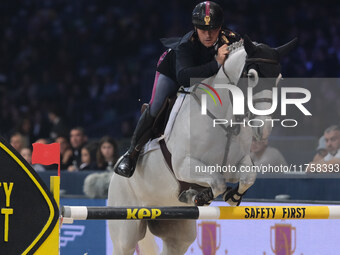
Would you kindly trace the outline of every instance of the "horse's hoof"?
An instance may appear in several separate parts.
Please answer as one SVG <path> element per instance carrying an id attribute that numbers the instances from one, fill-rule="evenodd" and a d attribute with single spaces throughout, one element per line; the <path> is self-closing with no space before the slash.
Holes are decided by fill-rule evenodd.
<path id="1" fill-rule="evenodd" d="M 242 194 L 241 195 L 238 191 L 239 185 L 236 186 L 238 187 L 233 188 L 228 186 L 223 196 L 224 201 L 230 204 L 232 204 L 227 200 L 231 200 L 231 202 L 236 203 L 236 206 L 239 206 L 241 202 L 243 195 L 247 192 L 245 192 Z M 234 198 L 234 194 L 240 197 L 238 199 Z"/>
<path id="2" fill-rule="evenodd" d="M 198 191 L 193 189 L 188 189 L 190 190 L 186 190 L 181 193 L 178 197 L 179 201 L 185 203 L 189 204 L 193 204 L 194 202 L 193 203 L 194 198 L 198 193 Z"/>
<path id="3" fill-rule="evenodd" d="M 210 187 L 206 189 L 205 189 L 197 194 L 195 197 L 194 202 L 196 206 L 200 206 L 209 205 L 214 198 L 213 193 L 211 188 Z"/>

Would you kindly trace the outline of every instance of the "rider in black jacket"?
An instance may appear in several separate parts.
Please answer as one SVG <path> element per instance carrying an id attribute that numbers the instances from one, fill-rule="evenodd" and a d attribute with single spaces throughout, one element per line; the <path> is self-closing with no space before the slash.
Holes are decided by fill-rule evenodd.
<path id="1" fill-rule="evenodd" d="M 192 21 L 195 29 L 180 38 L 170 38 L 162 40 L 163 44 L 169 49 L 161 56 L 158 62 L 156 75 L 151 99 L 148 107 L 143 113 L 134 132 L 129 150 L 118 160 L 114 168 L 116 173 L 126 177 L 131 177 L 134 171 L 140 150 L 145 143 L 150 139 L 151 133 L 151 128 L 155 118 L 164 102 L 167 97 L 175 95 L 180 86 L 190 87 L 190 78 L 207 78 L 216 74 L 219 68 L 224 62 L 227 57 L 229 52 L 227 46 L 241 39 L 239 35 L 229 30 L 222 30 L 223 18 L 223 11 L 219 5 L 210 1 L 206 1 L 197 5 L 194 9 L 192 15 Z"/>

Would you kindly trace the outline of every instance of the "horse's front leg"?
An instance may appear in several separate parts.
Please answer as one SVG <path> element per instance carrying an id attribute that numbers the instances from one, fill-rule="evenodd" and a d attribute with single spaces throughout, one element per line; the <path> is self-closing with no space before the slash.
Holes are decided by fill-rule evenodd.
<path id="1" fill-rule="evenodd" d="M 253 166 L 253 163 L 251 159 L 249 154 L 248 153 L 241 161 L 238 167 L 239 173 L 240 178 L 238 184 L 235 188 L 230 188 L 229 186 L 226 190 L 223 195 L 223 199 L 232 206 L 239 206 L 243 197 L 243 196 L 250 187 L 254 184 L 256 177 L 256 172 L 249 171 L 249 167 Z"/>
<path id="2" fill-rule="evenodd" d="M 223 173 L 216 171 L 216 169 L 213 170 L 207 166 L 199 160 L 187 156 L 178 167 L 179 168 L 174 167 L 174 169 L 178 169 L 176 176 L 179 180 L 191 183 L 195 183 L 207 187 L 207 188 L 199 192 L 195 192 L 192 190 L 188 190 L 182 197 L 186 196 L 186 198 L 182 201 L 186 200 L 187 203 L 193 203 L 196 205 L 203 205 L 208 204 L 215 198 L 220 195 L 224 193 L 227 187 L 225 179 Z"/>

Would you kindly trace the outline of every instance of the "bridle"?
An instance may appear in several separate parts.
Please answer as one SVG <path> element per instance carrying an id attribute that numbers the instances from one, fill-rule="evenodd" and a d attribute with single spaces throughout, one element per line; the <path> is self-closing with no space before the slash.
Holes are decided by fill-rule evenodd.
<path id="1" fill-rule="evenodd" d="M 263 63 L 270 64 L 279 65 L 279 62 L 275 60 L 262 58 L 247 58 L 245 62 L 245 65 L 241 73 L 241 75 L 239 80 L 242 78 L 246 78 L 247 76 L 247 71 L 246 73 L 247 67 L 251 64 Z M 272 99 L 266 98 L 258 98 L 260 99 L 255 99 L 254 98 L 253 103 L 266 102 L 272 103 Z M 223 63 L 222 68 L 224 74 L 228 79 L 230 83 L 234 85 L 230 78 L 225 70 L 224 64 Z"/>
<path id="2" fill-rule="evenodd" d="M 244 70 L 243 69 L 241 78 L 247 77 L 246 68 L 250 63 L 255 63 L 253 64 L 259 63 L 263 63 L 270 64 L 279 65 L 279 62 L 275 60 L 270 59 L 258 58 L 250 58 L 245 60 L 246 64 Z M 254 104 L 262 102 L 272 103 L 272 98 L 259 98 L 257 99 L 253 99 L 253 102 Z"/>
<path id="3" fill-rule="evenodd" d="M 278 65 L 279 63 L 278 61 L 270 59 L 258 58 L 247 58 L 245 62 L 246 63 L 244 67 L 242 72 L 241 73 L 241 77 L 239 78 L 243 78 L 247 77 L 246 69 L 248 65 L 246 64 L 253 63 L 262 63 L 273 64 Z M 225 70 L 224 64 L 223 62 L 222 69 L 224 74 L 228 79 L 230 83 L 234 85 L 230 78 Z"/>

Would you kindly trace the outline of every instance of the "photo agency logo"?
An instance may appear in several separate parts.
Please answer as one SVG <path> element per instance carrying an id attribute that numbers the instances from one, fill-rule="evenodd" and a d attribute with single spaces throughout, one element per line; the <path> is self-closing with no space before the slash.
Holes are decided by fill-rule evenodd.
<path id="1" fill-rule="evenodd" d="M 202 115 L 206 115 L 207 113 L 207 96 L 206 94 L 202 94 L 201 97 L 201 113 Z M 199 83 L 198 86 L 201 85 L 206 87 L 212 91 L 217 97 L 220 103 L 220 104 L 222 108 L 223 104 L 221 100 L 220 96 L 215 89 L 211 86 L 205 83 Z M 199 87 L 197 88 L 200 89 L 207 93 L 212 99 L 216 107 L 217 104 L 215 99 L 211 92 L 205 88 Z"/>
<path id="2" fill-rule="evenodd" d="M 270 122 L 272 128 L 276 123 L 280 123 L 282 127 L 294 127 L 298 125 L 298 119 L 286 118 L 287 114 L 287 105 L 294 105 L 304 116 L 312 116 L 311 112 L 303 105 L 309 102 L 311 98 L 311 94 L 309 90 L 301 87 L 274 87 L 269 90 L 256 94 L 253 87 L 249 87 L 248 86 L 246 96 L 240 88 L 234 85 L 226 84 L 217 84 L 213 87 L 207 84 L 201 83 L 198 85 L 203 85 L 211 90 L 216 95 L 220 102 L 221 108 L 223 105 L 221 98 L 222 93 L 222 89 L 225 89 L 230 96 L 232 107 L 232 112 L 234 117 L 242 117 L 235 120 L 236 118 L 227 119 L 217 118 L 213 118 L 213 127 L 220 125 L 226 125 L 235 126 L 237 125 L 253 127 L 261 127 Z M 206 115 L 209 110 L 207 106 L 207 94 L 201 94 L 201 114 Z M 280 114 L 283 118 L 279 119 L 271 118 L 271 116 L 277 109 L 280 102 L 281 113 Z M 204 88 L 198 87 L 200 89 L 206 92 L 212 99 L 215 105 L 217 105 L 216 101 L 211 92 Z M 257 105 L 267 103 L 266 109 L 262 109 Z M 220 94 L 216 93 L 218 88 Z M 294 98 L 293 98 L 289 95 L 294 95 Z M 271 107 L 267 107 L 269 103 Z M 279 94 L 279 88 L 280 90 L 280 97 Z"/>

